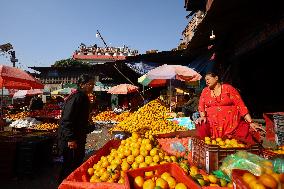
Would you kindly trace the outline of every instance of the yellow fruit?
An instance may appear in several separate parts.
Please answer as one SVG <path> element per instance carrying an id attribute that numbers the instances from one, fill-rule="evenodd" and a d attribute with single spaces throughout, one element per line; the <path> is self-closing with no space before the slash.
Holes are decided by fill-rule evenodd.
<path id="1" fill-rule="evenodd" d="M 145 158 L 148 154 L 148 150 L 144 149 L 140 149 L 140 155 L 143 155 Z"/>
<path id="2" fill-rule="evenodd" d="M 125 182 L 124 178 L 121 177 L 119 181 L 117 182 L 120 184 L 124 184 Z"/>
<path id="3" fill-rule="evenodd" d="M 143 162 L 139 164 L 139 168 L 143 168 L 149 166 L 144 162 Z"/>
<path id="4" fill-rule="evenodd" d="M 157 155 L 158 153 L 158 149 L 157 148 L 153 148 L 150 152 L 150 155 L 153 156 Z"/>
<path id="5" fill-rule="evenodd" d="M 217 143 L 218 142 L 222 141 L 222 139 L 220 138 L 216 138 Z"/>
<path id="6" fill-rule="evenodd" d="M 153 162 L 148 166 L 154 166 L 159 164 L 155 162 Z"/>
<path id="7" fill-rule="evenodd" d="M 233 184 L 232 183 L 228 183 L 227 186 L 229 188 L 233 188 Z"/>
<path id="8" fill-rule="evenodd" d="M 145 163 L 149 165 L 150 164 L 153 162 L 152 156 L 146 156 L 145 159 Z"/>
<path id="9" fill-rule="evenodd" d="M 140 150 L 136 148 L 134 149 L 132 149 L 132 154 L 135 158 L 136 157 L 140 154 Z"/>
<path id="10" fill-rule="evenodd" d="M 172 161 L 173 162 L 177 162 L 177 160 L 176 156 L 170 156 L 170 157 Z"/>
<path id="11" fill-rule="evenodd" d="M 92 183 L 95 183 L 99 178 L 95 175 L 93 175 L 90 179 L 91 184 Z"/>
<path id="12" fill-rule="evenodd" d="M 92 176 L 94 173 L 94 168 L 88 168 L 88 170 L 87 171 L 90 176 Z"/>
<path id="13" fill-rule="evenodd" d="M 176 180 L 172 177 L 168 177 L 166 181 L 167 181 L 170 188 L 175 188 L 176 184 Z"/>
<path id="14" fill-rule="evenodd" d="M 169 187 L 167 181 L 163 180 L 165 179 L 159 178 L 156 180 L 156 186 L 158 186 L 162 188 L 163 189 L 167 189 Z"/>
<path id="15" fill-rule="evenodd" d="M 154 189 L 155 188 L 155 184 L 153 180 L 149 179 L 147 180 L 143 183 L 143 189 Z"/>
<path id="16" fill-rule="evenodd" d="M 218 180 L 214 175 L 209 175 L 208 178 L 211 183 L 216 184 Z"/>
<path id="17" fill-rule="evenodd" d="M 153 158 L 153 162 L 157 163 L 158 162 L 160 161 L 160 156 L 158 155 L 154 155 Z"/>
<path id="18" fill-rule="evenodd" d="M 216 145 L 218 143 L 214 140 L 212 140 L 211 143 L 212 145 Z"/>
<path id="19" fill-rule="evenodd" d="M 210 137 L 205 137 L 205 141 L 210 141 L 211 140 Z"/>
<path id="20" fill-rule="evenodd" d="M 183 183 L 178 183 L 175 187 L 175 189 L 187 189 L 187 186 Z"/>
<path id="21" fill-rule="evenodd" d="M 126 171 L 130 169 L 130 165 L 125 161 L 121 164 L 121 169 L 124 171 Z"/>
<path id="22" fill-rule="evenodd" d="M 139 164 L 136 162 L 134 162 L 131 167 L 134 169 L 135 169 L 139 168 Z"/>
<path id="23" fill-rule="evenodd" d="M 153 176 L 154 175 L 153 171 L 147 171 L 149 172 L 145 172 L 145 176 L 148 177 Z"/>
<path id="24" fill-rule="evenodd" d="M 139 164 L 143 162 L 144 162 L 144 156 L 142 155 L 140 155 L 135 158 L 135 162 L 137 162 Z"/>
<path id="25" fill-rule="evenodd" d="M 161 178 L 167 181 L 168 178 L 171 177 L 171 174 L 167 172 L 164 172 L 161 176 Z"/>
<path id="26" fill-rule="evenodd" d="M 242 177 L 242 178 L 245 182 L 249 184 L 251 181 L 256 180 L 256 178 L 253 174 L 249 173 L 244 173 Z"/>
<path id="27" fill-rule="evenodd" d="M 267 174 L 264 174 L 260 176 L 259 179 L 260 183 L 264 185 L 266 187 L 272 188 L 276 188 L 278 184 L 276 180 L 272 176 Z"/>
<path id="28" fill-rule="evenodd" d="M 144 182 L 144 178 L 141 176 L 137 176 L 136 178 L 135 176 L 134 183 L 135 189 L 137 187 L 141 188 L 142 187 Z"/>
<path id="29" fill-rule="evenodd" d="M 135 161 L 135 157 L 132 155 L 131 155 L 127 157 L 127 161 L 130 165 L 131 164 Z"/>

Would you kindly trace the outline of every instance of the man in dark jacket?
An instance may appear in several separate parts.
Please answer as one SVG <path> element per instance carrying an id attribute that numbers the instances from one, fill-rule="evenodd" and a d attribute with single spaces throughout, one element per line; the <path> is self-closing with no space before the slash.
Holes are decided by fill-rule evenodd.
<path id="1" fill-rule="evenodd" d="M 88 122 L 90 110 L 90 102 L 88 96 L 88 94 L 92 93 L 94 85 L 94 81 L 92 77 L 88 75 L 82 75 L 78 81 L 78 90 L 67 97 L 63 106 L 61 118 L 59 124 L 58 136 L 59 138 L 59 151 L 63 156 L 63 160 L 62 169 L 60 174 L 59 181 L 60 182 L 79 166 L 83 163 L 83 161 L 85 154 L 85 147 L 86 139 L 88 131 Z"/>

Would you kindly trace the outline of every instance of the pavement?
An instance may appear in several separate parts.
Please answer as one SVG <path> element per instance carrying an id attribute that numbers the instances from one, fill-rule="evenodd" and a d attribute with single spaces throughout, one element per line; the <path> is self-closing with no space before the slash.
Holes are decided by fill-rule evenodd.
<path id="1" fill-rule="evenodd" d="M 30 175 L 24 175 L 20 177 L 16 177 L 9 179 L 0 178 L 0 188 L 3 189 L 54 189 L 58 188 L 57 178 L 58 178 L 61 163 L 58 161 L 58 157 L 54 157 L 53 161 L 41 167 L 32 174 Z M 88 134 L 87 139 L 85 160 L 86 160 L 105 144 L 115 136 L 108 133 L 108 129 L 112 127 L 112 125 L 103 125 L 98 127 L 93 133 Z"/>

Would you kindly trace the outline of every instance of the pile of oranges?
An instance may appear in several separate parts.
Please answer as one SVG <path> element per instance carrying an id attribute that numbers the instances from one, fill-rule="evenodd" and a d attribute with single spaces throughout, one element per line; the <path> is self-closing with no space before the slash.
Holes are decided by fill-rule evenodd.
<path id="1" fill-rule="evenodd" d="M 252 189 L 273 189 L 284 188 L 284 175 L 283 173 L 281 174 L 274 173 L 273 171 L 270 171 L 263 174 L 258 177 L 254 176 L 252 173 L 248 172 L 243 174 L 242 177 L 243 181 Z"/>
<path id="2" fill-rule="evenodd" d="M 128 170 L 157 165 L 169 162 L 176 162 L 177 158 L 174 156 L 169 156 L 162 151 L 158 146 L 154 146 L 154 141 L 147 138 L 141 138 L 139 134 L 133 133 L 131 137 L 127 138 L 126 140 L 122 140 L 120 145 L 117 150 L 113 148 L 108 156 L 102 156 L 100 160 L 95 164 L 87 170 L 90 177 L 90 182 L 99 182 L 124 183 L 125 173 Z"/>
<path id="3" fill-rule="evenodd" d="M 100 121 L 110 121 L 114 119 L 117 115 L 117 114 L 112 111 L 104 111 L 102 112 L 97 115 L 92 117 L 93 122 Z"/>
<path id="4" fill-rule="evenodd" d="M 135 189 L 142 189 L 140 188 L 147 189 L 156 189 L 154 188 L 167 189 L 169 188 L 174 189 L 187 189 L 187 186 L 183 183 L 178 183 L 176 180 L 170 173 L 166 172 L 165 172 L 158 177 L 147 178 L 147 172 L 145 172 L 145 175 L 146 177 L 139 176 L 135 177 L 134 181 L 134 185 Z"/>
<path id="5" fill-rule="evenodd" d="M 111 131 L 126 131 L 131 133 L 136 132 L 137 132 L 143 135 L 147 138 L 152 135 L 168 133 L 176 131 L 185 130 L 187 130 L 186 129 L 177 125 L 177 124 L 167 120 L 167 114 L 169 111 L 169 109 L 162 105 L 162 103 L 158 100 L 153 100 L 142 107 L 140 108 L 130 116 L 124 120 L 114 127 Z"/>
<path id="6" fill-rule="evenodd" d="M 235 139 L 228 139 L 224 140 L 220 138 L 212 139 L 209 137 L 205 137 L 204 140 L 205 140 L 205 144 L 212 145 L 217 145 L 221 147 L 222 148 L 244 148 L 245 146 L 244 144 L 239 142 Z"/>

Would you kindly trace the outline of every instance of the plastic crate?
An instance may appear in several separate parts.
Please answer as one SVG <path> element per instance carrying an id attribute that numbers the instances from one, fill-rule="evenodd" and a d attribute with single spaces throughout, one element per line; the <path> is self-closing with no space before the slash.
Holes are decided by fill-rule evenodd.
<path id="1" fill-rule="evenodd" d="M 266 128 L 266 138 L 268 141 L 272 141 L 277 143 L 277 145 L 283 145 L 284 143 L 284 112 L 275 112 L 273 113 L 264 113 L 263 116 L 265 120 Z"/>
<path id="2" fill-rule="evenodd" d="M 284 159 L 284 154 L 278 154 L 274 152 L 269 149 L 263 149 L 262 153 L 262 157 L 266 159 L 271 159 L 280 158 Z"/>
<path id="3" fill-rule="evenodd" d="M 120 189 L 124 189 L 126 185 L 115 183 L 109 183 L 105 182 L 97 183 L 92 183 L 88 182 L 89 177 L 87 174 L 87 169 L 91 167 L 100 160 L 101 157 L 104 156 L 108 155 L 113 148 L 117 149 L 118 148 L 120 144 L 120 140 L 110 140 L 92 156 L 79 167 L 75 170 L 60 184 L 59 189 L 71 189 L 69 188 L 76 189 L 86 189 L 84 188 L 93 189 Z"/>
<path id="4" fill-rule="evenodd" d="M 165 172 L 168 172 L 176 179 L 177 183 L 180 182 L 184 183 L 189 189 L 200 189 L 202 188 L 189 177 L 186 174 L 176 163 L 167 163 L 165 164 L 157 165 L 144 168 L 140 168 L 133 170 L 127 171 L 126 173 L 125 184 L 125 188 L 128 189 L 134 189 L 134 181 L 135 177 L 140 176 L 144 177 L 145 173 L 145 172 L 152 171 L 157 171 L 157 174 L 160 175 Z"/>
<path id="5" fill-rule="evenodd" d="M 236 153 L 238 151 L 242 150 L 259 155 L 261 155 L 261 152 L 262 148 L 260 144 L 251 145 L 244 148 L 221 148 L 220 146 L 216 145 L 209 145 L 205 144 L 204 140 L 202 140 L 198 138 L 192 138 L 192 162 L 200 168 L 206 170 L 207 173 L 211 173 L 213 171 L 218 170 L 222 163 L 223 159 L 229 155 Z"/>

